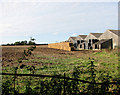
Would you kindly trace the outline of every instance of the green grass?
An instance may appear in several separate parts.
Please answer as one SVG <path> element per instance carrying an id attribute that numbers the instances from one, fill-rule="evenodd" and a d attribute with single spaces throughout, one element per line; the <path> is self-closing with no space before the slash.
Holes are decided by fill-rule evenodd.
<path id="1" fill-rule="evenodd" d="M 71 73 L 74 67 L 75 66 L 79 66 L 80 64 L 84 64 L 88 63 L 89 59 L 90 58 L 82 58 L 80 55 L 79 57 L 67 55 L 66 57 L 64 54 L 64 57 L 58 57 L 48 56 L 36 55 L 35 54 L 34 59 L 24 60 L 23 63 L 34 63 L 39 64 L 36 67 L 35 73 L 38 74 L 54 74 L 55 72 L 59 74 L 63 74 L 64 72 L 70 74 L 70 71 Z M 97 69 L 105 69 L 109 70 L 113 69 L 113 70 L 117 71 L 116 69 L 118 65 L 118 58 L 117 53 L 102 51 L 104 52 L 100 52 L 90 53 L 89 56 L 92 60 L 92 58 L 95 60 L 94 63 L 96 66 L 101 67 L 99 68 Z M 13 67 L 3 67 L 3 72 L 6 72 L 13 73 L 13 69 L 10 69 Z M 25 73 L 25 74 L 29 73 L 29 70 L 25 69 L 20 69 L 19 68 L 18 73 Z M 43 66 L 39 66 L 40 63 Z M 103 65 L 105 67 L 103 68 L 102 67 Z"/>
<path id="2" fill-rule="evenodd" d="M 61 56 L 63 57 L 59 57 L 44 55 L 45 56 L 39 55 L 34 55 L 34 59 L 24 60 L 23 63 L 33 63 L 39 64 L 35 66 L 35 74 L 44 74 L 51 75 L 58 74 L 64 75 L 65 72 L 67 77 L 68 76 L 72 77 L 71 75 L 75 66 L 81 66 L 81 65 L 86 67 L 90 61 L 89 58 L 93 59 L 94 61 L 95 69 L 97 70 L 96 75 L 98 77 L 100 77 L 102 75 L 98 72 L 102 72 L 100 71 L 107 73 L 114 78 L 117 78 L 118 76 L 118 69 L 117 71 L 118 63 L 118 56 L 117 52 L 111 51 L 112 52 L 103 51 L 102 52 L 98 52 L 92 53 L 87 54 L 88 57 L 87 58 L 84 54 L 83 56 L 79 55 L 76 58 L 76 54 L 75 56 L 65 55 Z M 25 90 L 25 80 L 27 80 L 31 77 L 18 77 L 17 81 L 21 84 L 18 87 L 19 89 L 20 87 L 20 92 L 24 92 Z M 2 67 L 3 71 L 1 72 L 8 73 L 14 73 L 13 67 Z M 30 70 L 27 70 L 27 68 L 22 68 L 24 69 L 18 69 L 17 73 L 22 74 L 30 74 Z M 32 77 L 31 83 L 33 83 L 32 86 L 32 88 L 34 88 L 36 84 L 36 81 L 40 79 L 38 78 L 34 78 Z M 9 76 L 3 76 L 3 82 L 9 79 L 13 80 L 13 77 Z M 81 80 L 82 79 L 84 79 L 89 75 L 85 74 L 84 75 L 80 75 Z M 41 78 L 44 80 L 49 79 L 47 78 Z M 38 65 L 42 63 L 44 65 L 40 66 Z M 17 86 L 16 88 L 17 90 Z M 51 63 L 53 64 L 50 64 Z M 48 65 L 49 64 L 51 65 Z"/>

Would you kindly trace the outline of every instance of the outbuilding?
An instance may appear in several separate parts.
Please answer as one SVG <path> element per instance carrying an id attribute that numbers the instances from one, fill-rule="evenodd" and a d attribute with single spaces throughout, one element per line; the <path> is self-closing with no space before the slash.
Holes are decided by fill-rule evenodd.
<path id="1" fill-rule="evenodd" d="M 87 50 L 88 49 L 92 49 L 93 48 L 93 44 L 99 41 L 99 37 L 103 34 L 101 33 L 91 33 L 85 38 L 86 42 L 85 45 Z"/>
<path id="2" fill-rule="evenodd" d="M 120 42 L 120 30 L 109 30 L 109 29 L 105 31 L 99 38 L 99 40 L 106 39 L 112 39 L 112 48 L 115 49 L 116 47 L 120 47 L 119 40 Z"/>
<path id="3" fill-rule="evenodd" d="M 75 39 L 75 40 L 77 47 L 78 50 L 83 49 L 85 49 L 85 37 L 86 39 L 87 35 L 78 35 Z"/>
<path id="4" fill-rule="evenodd" d="M 107 48 L 112 49 L 112 39 L 103 39 L 93 44 L 93 49 L 109 49 Z"/>

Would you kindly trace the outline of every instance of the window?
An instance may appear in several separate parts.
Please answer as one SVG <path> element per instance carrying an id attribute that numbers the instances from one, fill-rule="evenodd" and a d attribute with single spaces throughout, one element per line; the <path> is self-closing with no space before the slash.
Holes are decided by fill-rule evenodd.
<path id="1" fill-rule="evenodd" d="M 80 42 L 81 41 L 77 40 L 77 44 L 80 44 Z"/>
<path id="2" fill-rule="evenodd" d="M 91 39 L 89 39 L 89 43 L 91 43 Z"/>
<path id="3" fill-rule="evenodd" d="M 83 41 L 85 40 L 81 40 L 81 43 L 85 42 Z"/>
<path id="4" fill-rule="evenodd" d="M 88 43 L 88 46 L 91 46 L 91 43 Z"/>
<path id="5" fill-rule="evenodd" d="M 94 43 L 98 42 L 100 40 L 94 39 L 93 42 Z"/>
<path id="6" fill-rule="evenodd" d="M 82 48 L 82 45 L 80 45 L 80 48 Z"/>

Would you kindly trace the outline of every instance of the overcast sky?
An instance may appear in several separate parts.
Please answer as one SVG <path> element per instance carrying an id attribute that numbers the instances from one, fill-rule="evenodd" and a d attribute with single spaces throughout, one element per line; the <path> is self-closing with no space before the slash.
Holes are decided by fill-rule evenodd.
<path id="1" fill-rule="evenodd" d="M 27 40 L 29 40 L 30 36 L 35 38 L 37 43 L 49 43 L 58 42 L 66 40 L 71 36 L 76 36 L 82 34 L 88 34 L 91 32 L 104 32 L 108 29 L 118 29 L 118 3 L 116 2 L 15 2 L 15 0 L 14 0 L 10 2 L 6 2 L 0 1 L 0 34 L 1 39 L 0 44 L 13 43 L 16 41 Z"/>

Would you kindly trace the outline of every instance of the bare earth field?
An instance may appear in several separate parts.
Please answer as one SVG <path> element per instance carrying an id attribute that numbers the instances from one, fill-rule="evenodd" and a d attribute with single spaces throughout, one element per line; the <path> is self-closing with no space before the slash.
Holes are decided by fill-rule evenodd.
<path id="1" fill-rule="evenodd" d="M 34 50 L 36 51 L 33 51 L 33 55 L 45 56 L 49 56 L 55 58 L 53 57 L 58 58 L 64 58 L 68 56 L 75 57 L 81 57 L 79 56 L 83 57 L 87 57 L 90 53 L 97 52 L 102 52 L 100 51 L 86 51 L 88 50 L 84 51 L 86 50 L 81 51 L 83 50 L 79 51 L 69 51 L 71 52 L 67 51 L 55 49 L 49 48 L 48 49 L 47 45 L 43 45 L 41 46 L 36 46 L 38 47 Z M 3 67 L 6 66 L 13 66 L 17 64 L 17 62 L 15 62 L 17 59 L 23 56 L 23 51 L 27 49 L 27 48 L 31 46 L 2 46 L 2 61 Z M 43 58 L 39 57 L 36 59 L 46 59 L 47 61 L 47 58 Z M 33 59 L 37 57 L 33 56 L 28 58 L 31 59 L 31 58 Z M 33 66 L 33 63 L 29 64 L 31 65 L 32 64 Z"/>
<path id="2" fill-rule="evenodd" d="M 31 56 L 27 57 L 28 60 L 24 60 L 22 63 L 18 63 L 18 58 L 22 57 L 24 53 L 23 53 L 29 46 L 2 46 L 2 64 L 3 72 L 6 72 L 5 67 L 8 71 L 7 72 L 12 72 L 9 70 L 11 70 L 10 68 L 14 67 L 19 65 L 19 66 L 23 64 L 26 65 L 35 66 L 36 68 L 36 73 L 39 74 L 52 74 L 55 72 L 59 74 L 63 74 L 65 72 L 69 74 L 71 73 L 74 67 L 74 66 L 78 66 L 81 64 L 87 64 L 92 58 L 94 61 L 94 63 L 97 67 L 97 69 L 102 69 L 106 70 L 107 68 L 109 72 L 109 70 L 113 70 L 115 69 L 117 71 L 116 69 L 118 64 L 118 55 L 117 50 L 90 50 L 72 51 L 67 51 L 55 49 L 49 48 L 48 49 L 47 45 L 43 45 L 45 46 L 37 46 L 35 50 L 33 52 Z M 23 73 L 27 73 L 29 72 L 25 72 Z"/>

